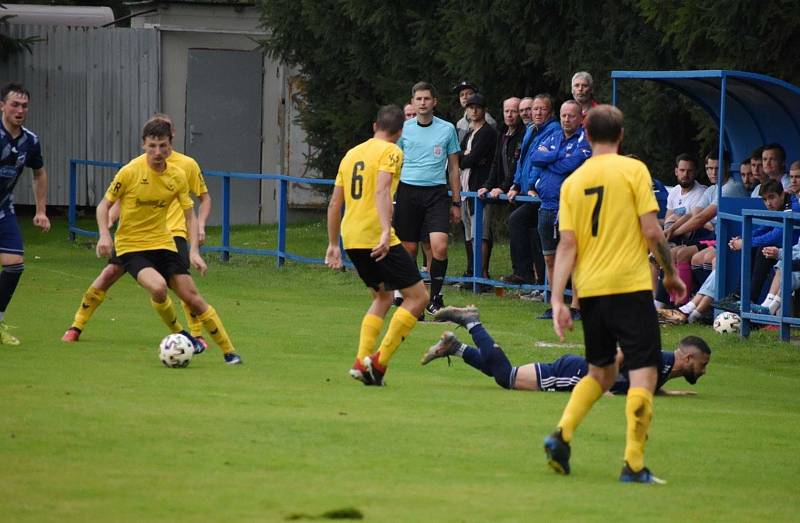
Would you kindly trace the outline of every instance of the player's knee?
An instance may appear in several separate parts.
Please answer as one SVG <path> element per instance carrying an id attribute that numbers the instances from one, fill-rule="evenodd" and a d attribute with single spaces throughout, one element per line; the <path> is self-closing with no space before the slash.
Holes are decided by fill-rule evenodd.
<path id="1" fill-rule="evenodd" d="M 163 303 L 167 298 L 167 287 L 165 283 L 163 284 L 157 284 L 153 286 L 150 290 L 152 300 L 158 303 Z"/>

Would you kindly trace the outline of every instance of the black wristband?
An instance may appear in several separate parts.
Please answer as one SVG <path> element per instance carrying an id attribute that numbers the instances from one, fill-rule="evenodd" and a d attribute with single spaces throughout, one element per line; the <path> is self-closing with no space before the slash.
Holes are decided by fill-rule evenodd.
<path id="1" fill-rule="evenodd" d="M 460 208 L 462 206 L 462 202 L 460 201 L 454 201 L 450 204 L 454 207 Z"/>

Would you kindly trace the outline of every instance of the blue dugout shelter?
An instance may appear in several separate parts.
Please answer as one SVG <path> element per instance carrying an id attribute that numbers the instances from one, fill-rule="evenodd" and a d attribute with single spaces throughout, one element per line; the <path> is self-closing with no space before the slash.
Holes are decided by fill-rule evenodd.
<path id="1" fill-rule="evenodd" d="M 718 147 L 720 159 L 724 149 L 731 154 L 732 165 L 737 171 L 739 163 L 748 157 L 755 148 L 773 142 L 779 143 L 785 148 L 787 155 L 787 168 L 791 161 L 800 159 L 800 88 L 778 79 L 755 73 L 721 70 L 700 70 L 696 71 L 612 71 L 612 104 L 619 105 L 618 94 L 618 82 L 622 80 L 647 80 L 669 87 L 695 102 L 709 114 L 720 130 Z M 717 229 L 717 238 L 722 240 L 718 256 L 718 295 L 724 295 L 738 283 L 741 261 L 739 253 L 728 252 L 725 240 L 731 235 L 739 232 L 738 224 L 727 224 L 725 220 L 719 219 Z M 721 198 L 721 184 L 717 184 L 720 218 L 725 214 L 741 216 L 742 209 L 763 209 L 763 205 L 758 199 L 742 198 Z"/>

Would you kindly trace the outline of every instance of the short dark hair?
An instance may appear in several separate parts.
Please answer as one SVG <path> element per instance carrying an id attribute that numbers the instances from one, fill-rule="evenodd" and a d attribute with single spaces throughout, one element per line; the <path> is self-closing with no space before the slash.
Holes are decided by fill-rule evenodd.
<path id="1" fill-rule="evenodd" d="M 780 152 L 780 156 L 781 162 L 785 164 L 786 158 L 786 153 L 784 147 L 778 143 L 771 143 L 763 146 L 762 152 L 768 150 L 776 150 Z"/>
<path id="2" fill-rule="evenodd" d="M 760 162 L 762 159 L 762 153 L 764 148 L 765 147 L 761 146 L 753 150 L 750 157 L 751 160 L 756 160 Z"/>
<path id="3" fill-rule="evenodd" d="M 172 127 L 171 122 L 160 118 L 153 118 L 144 125 L 142 132 L 142 141 L 149 137 L 154 138 L 160 138 L 167 137 L 171 143 L 172 139 Z"/>
<path id="4" fill-rule="evenodd" d="M 709 355 L 711 354 L 711 350 L 708 344 L 702 338 L 693 335 L 689 335 L 681 339 L 678 345 L 683 348 L 690 347 L 695 347 L 702 352 Z"/>
<path id="5" fill-rule="evenodd" d="M 741 161 L 740 166 L 740 170 L 742 166 L 750 166 L 750 159 L 749 157 Z"/>
<path id="6" fill-rule="evenodd" d="M 415 84 L 412 88 L 411 95 L 413 99 L 417 91 L 422 91 L 426 90 L 430 92 L 433 98 L 439 98 L 435 87 L 431 83 L 424 81 L 420 81 Z"/>
<path id="7" fill-rule="evenodd" d="M 719 160 L 718 149 L 714 148 L 706 155 L 705 160 L 706 164 L 710 160 Z M 730 162 L 730 154 L 727 150 L 723 150 L 723 162 L 726 169 Z"/>
<path id="8" fill-rule="evenodd" d="M 601 143 L 614 143 L 620 141 L 623 128 L 623 113 L 617 107 L 604 104 L 592 108 L 588 113 L 584 121 L 584 126 L 589 136 L 590 141 Z"/>
<path id="9" fill-rule="evenodd" d="M 687 153 L 682 153 L 675 157 L 675 166 L 677 169 L 679 162 L 684 161 L 691 162 L 696 168 L 697 164 L 695 158 Z"/>
<path id="10" fill-rule="evenodd" d="M 760 185 L 759 194 L 762 198 L 767 194 L 772 193 L 780 195 L 785 191 L 780 180 L 768 179 Z"/>
<path id="11" fill-rule="evenodd" d="M 403 110 L 398 105 L 387 105 L 380 108 L 376 116 L 375 124 L 377 128 L 392 135 L 402 130 L 404 125 L 405 117 Z"/>
<path id="12" fill-rule="evenodd" d="M 5 101 L 7 97 L 11 92 L 15 92 L 24 95 L 29 99 L 31 98 L 29 91 L 21 84 L 12 82 L 5 85 L 0 90 L 0 100 Z"/>
<path id="13" fill-rule="evenodd" d="M 164 113 L 154 113 L 152 117 L 146 121 L 146 125 L 152 122 L 163 122 L 169 126 L 171 135 L 174 135 L 174 128 L 171 117 Z"/>

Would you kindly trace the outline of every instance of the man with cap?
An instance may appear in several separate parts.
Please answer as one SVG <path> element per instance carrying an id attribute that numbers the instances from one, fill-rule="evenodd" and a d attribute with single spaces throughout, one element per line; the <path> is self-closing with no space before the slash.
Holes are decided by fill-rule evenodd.
<path id="1" fill-rule="evenodd" d="M 467 101 L 470 97 L 479 92 L 478 88 L 474 83 L 467 81 L 462 81 L 453 88 L 453 92 L 458 94 L 460 106 L 465 110 L 463 117 L 457 122 L 456 127 L 459 142 L 462 141 L 470 129 L 470 121 L 467 110 Z M 496 121 L 487 111 L 485 114 L 485 121 L 494 129 L 496 129 Z"/>

